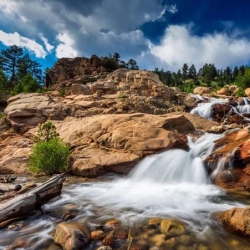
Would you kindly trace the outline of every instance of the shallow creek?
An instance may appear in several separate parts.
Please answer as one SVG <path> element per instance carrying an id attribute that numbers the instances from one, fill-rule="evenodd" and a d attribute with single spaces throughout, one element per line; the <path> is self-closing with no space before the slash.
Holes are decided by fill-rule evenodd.
<path id="1" fill-rule="evenodd" d="M 204 167 L 203 160 L 213 149 L 213 141 L 221 135 L 206 134 L 195 142 L 190 139 L 190 148 L 189 152 L 181 150 L 172 150 L 149 157 L 140 162 L 128 176 L 120 177 L 112 175 L 93 180 L 85 180 L 80 178 L 70 177 L 65 182 L 61 196 L 42 207 L 45 213 L 36 212 L 27 218 L 13 223 L 0 231 L 0 249 L 40 249 L 48 249 L 53 250 L 61 248 L 53 244 L 53 234 L 56 224 L 61 221 L 63 214 L 70 212 L 77 216 L 72 220 L 87 224 L 89 228 L 96 228 L 108 220 L 114 218 L 119 219 L 124 227 L 129 228 L 132 243 L 142 243 L 148 246 L 144 249 L 173 249 L 180 250 L 191 249 L 204 250 L 208 249 L 215 250 L 239 250 L 250 249 L 250 240 L 228 233 L 214 218 L 217 212 L 227 210 L 233 207 L 242 207 L 250 204 L 249 193 L 228 193 L 211 184 Z M 187 232 L 188 240 L 176 237 L 175 242 L 172 246 L 164 244 L 156 247 L 155 236 L 161 234 L 158 228 L 150 229 L 147 225 L 149 219 L 154 217 L 179 219 L 187 225 Z M 123 241 L 112 249 L 128 249 L 128 242 Z M 96 249 L 100 246 L 100 242 L 92 242 L 85 249 Z M 16 248 L 7 248 L 11 246 L 16 244 Z M 21 243 L 25 240 L 25 248 Z M 19 178 L 20 182 L 24 181 Z"/>

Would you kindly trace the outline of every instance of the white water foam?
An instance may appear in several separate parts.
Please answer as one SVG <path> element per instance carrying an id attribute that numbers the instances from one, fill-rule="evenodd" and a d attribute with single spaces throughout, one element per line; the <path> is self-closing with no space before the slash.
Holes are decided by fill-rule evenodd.
<path id="1" fill-rule="evenodd" d="M 225 99 L 210 98 L 209 101 L 209 102 L 204 103 L 200 103 L 193 109 L 192 109 L 190 113 L 193 114 L 195 114 L 205 118 L 210 119 L 212 118 L 212 106 L 215 104 L 223 104 L 227 102 L 229 100 Z"/>
<path id="2" fill-rule="evenodd" d="M 107 219 L 111 217 L 119 218 L 129 224 L 144 218 L 155 216 L 174 217 L 181 218 L 194 227 L 198 222 L 201 224 L 207 220 L 211 212 L 216 211 L 220 211 L 228 209 L 239 204 L 228 202 L 222 202 L 220 198 L 226 195 L 221 189 L 209 183 L 209 179 L 206 174 L 202 161 L 211 151 L 213 147 L 213 141 L 221 136 L 208 134 L 194 142 L 190 141 L 190 152 L 178 149 L 169 151 L 146 158 L 135 168 L 127 178 L 109 182 L 88 183 L 78 184 L 69 188 L 63 196 L 63 198 L 51 204 L 46 205 L 47 209 L 53 209 L 53 206 L 57 207 L 66 203 L 72 202 L 88 211 L 84 216 L 99 216 L 100 219 Z"/>

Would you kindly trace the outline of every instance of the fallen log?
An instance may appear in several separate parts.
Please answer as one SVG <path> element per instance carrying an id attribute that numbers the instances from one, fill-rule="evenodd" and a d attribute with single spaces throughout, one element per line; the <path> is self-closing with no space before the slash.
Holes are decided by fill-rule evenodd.
<path id="1" fill-rule="evenodd" d="M 60 174 L 53 177 L 49 180 L 25 193 L 15 197 L 9 200 L 4 203 L 0 204 L 0 228 L 1 228 L 8 224 L 12 221 L 16 219 L 24 216 L 37 209 L 41 209 L 41 206 L 45 204 L 45 203 L 61 194 L 62 185 L 65 178 L 64 174 Z"/>

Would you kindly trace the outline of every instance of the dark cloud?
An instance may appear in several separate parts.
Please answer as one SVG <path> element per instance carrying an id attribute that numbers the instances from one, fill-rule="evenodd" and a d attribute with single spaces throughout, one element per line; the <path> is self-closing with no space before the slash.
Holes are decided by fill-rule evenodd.
<path id="1" fill-rule="evenodd" d="M 103 0 L 44 0 L 42 1 L 50 5 L 55 13 L 58 13 L 58 9 L 64 8 L 67 12 L 67 10 L 75 12 L 83 15 L 87 17 L 88 16 L 92 15 L 95 9 L 101 6 L 103 2 Z"/>

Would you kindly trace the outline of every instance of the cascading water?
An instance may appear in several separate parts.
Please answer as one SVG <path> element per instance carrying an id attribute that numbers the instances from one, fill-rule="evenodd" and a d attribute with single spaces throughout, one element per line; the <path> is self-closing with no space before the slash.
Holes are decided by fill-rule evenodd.
<path id="1" fill-rule="evenodd" d="M 212 112 L 212 108 L 214 104 L 219 104 L 217 103 L 223 104 L 227 102 L 227 99 L 221 99 L 211 98 L 210 97 L 209 102 L 201 103 L 198 104 L 198 106 L 191 110 L 190 114 L 195 114 L 205 118 L 207 119 L 211 119 Z"/>
<path id="2" fill-rule="evenodd" d="M 184 183 L 203 184 L 207 184 L 210 182 L 203 164 L 203 160 L 212 152 L 213 146 L 212 142 L 216 139 L 220 137 L 219 135 L 207 134 L 199 139 L 194 143 L 190 137 L 189 140 L 190 149 L 188 152 L 180 149 L 173 150 L 167 151 L 161 154 L 152 156 L 147 158 L 142 161 L 138 165 L 135 169 L 130 175 L 131 181 L 150 181 L 154 183 L 170 184 L 171 183 Z"/>
<path id="3" fill-rule="evenodd" d="M 194 220 L 204 221 L 211 211 L 227 210 L 233 206 L 228 203 L 222 204 L 214 201 L 213 196 L 215 199 L 226 194 L 223 191 L 211 184 L 207 175 L 202 161 L 213 150 L 213 141 L 222 135 L 206 134 L 195 142 L 190 139 L 190 151 L 186 151 L 178 149 L 171 150 L 152 156 L 146 158 L 140 162 L 128 177 L 109 182 L 101 182 L 89 184 L 84 184 L 73 187 L 64 194 L 62 199 L 46 207 L 51 209 L 53 206 L 57 206 L 65 201 L 73 198 L 77 204 L 80 200 L 86 205 L 91 206 L 94 211 L 96 206 L 102 208 L 98 216 L 104 220 L 111 216 L 122 219 L 129 224 L 133 223 L 139 219 L 152 216 L 170 216 L 182 218 L 192 225 Z M 198 212 L 203 210 L 203 214 Z"/>
<path id="4" fill-rule="evenodd" d="M 178 149 L 171 150 L 155 155 L 148 157 L 138 164 L 128 177 L 99 182 L 79 182 L 75 184 L 69 184 L 64 187 L 61 197 L 44 206 L 44 210 L 47 215 L 36 216 L 29 220 L 20 234 L 18 231 L 0 231 L 2 238 L 0 236 L 0 248 L 5 250 L 12 240 L 21 237 L 29 241 L 33 242 L 33 247 L 24 249 L 48 249 L 40 247 L 44 238 L 48 240 L 53 241 L 51 234 L 55 226 L 55 217 L 60 218 L 65 211 L 72 210 L 77 211 L 78 215 L 74 220 L 78 222 L 87 222 L 90 224 L 98 224 L 111 218 L 116 218 L 121 220 L 123 224 L 132 227 L 152 217 L 175 218 L 182 220 L 188 225 L 191 235 L 195 235 L 195 239 L 200 239 L 208 245 L 211 244 L 211 238 L 218 245 L 223 246 L 215 249 L 240 249 L 232 247 L 225 241 L 225 237 L 232 238 L 231 235 L 226 236 L 225 231 L 214 221 L 210 219 L 210 214 L 213 212 L 226 210 L 236 206 L 239 207 L 243 204 L 234 201 L 223 191 L 217 187 L 211 184 L 205 170 L 203 163 L 204 158 L 212 152 L 213 148 L 213 141 L 219 138 L 222 135 L 206 134 L 194 142 L 190 137 L 189 144 L 190 150 L 186 151 Z M 248 246 L 248 241 L 241 244 Z M 96 249 L 96 245 L 95 247 L 87 249 Z"/>
<path id="5" fill-rule="evenodd" d="M 228 99 L 210 98 L 205 99 L 198 95 L 192 95 L 192 97 L 196 98 L 196 99 L 201 101 L 205 101 L 207 102 L 200 103 L 196 106 L 198 107 L 193 108 L 190 113 L 198 115 L 207 119 L 212 119 L 212 109 L 213 105 L 218 104 L 224 104 L 228 102 Z M 244 117 L 244 114 L 249 114 L 250 112 L 250 102 L 249 98 L 243 97 L 242 98 L 242 103 L 240 103 L 236 106 L 231 106 L 232 109 L 234 113 L 239 115 L 243 117 L 245 120 L 250 122 L 250 119 L 246 117 Z"/>

